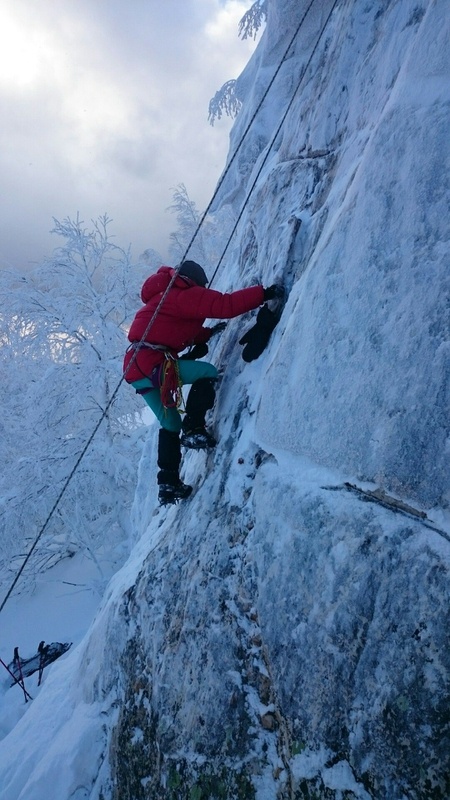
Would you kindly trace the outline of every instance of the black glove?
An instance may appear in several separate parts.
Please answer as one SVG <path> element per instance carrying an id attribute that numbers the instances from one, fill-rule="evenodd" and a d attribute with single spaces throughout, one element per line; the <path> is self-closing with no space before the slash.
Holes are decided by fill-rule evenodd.
<path id="1" fill-rule="evenodd" d="M 276 313 L 272 312 L 267 305 L 263 305 L 258 312 L 255 325 L 247 331 L 238 343 L 246 345 L 242 353 L 242 357 L 244 361 L 249 362 L 258 358 L 267 346 L 271 334 L 279 320 L 282 312 Z"/>
<path id="2" fill-rule="evenodd" d="M 264 301 L 267 301 L 275 299 L 280 299 L 284 298 L 285 292 L 284 286 L 280 284 L 274 284 L 269 287 L 264 288 Z"/>
<path id="3" fill-rule="evenodd" d="M 209 329 L 210 331 L 210 338 L 219 334 L 226 328 L 226 322 L 221 322 Z"/>
<path id="4" fill-rule="evenodd" d="M 192 346 L 189 351 L 181 356 L 179 360 L 192 360 L 199 359 L 205 356 L 208 352 L 208 347 L 206 343 L 200 343 Z"/>

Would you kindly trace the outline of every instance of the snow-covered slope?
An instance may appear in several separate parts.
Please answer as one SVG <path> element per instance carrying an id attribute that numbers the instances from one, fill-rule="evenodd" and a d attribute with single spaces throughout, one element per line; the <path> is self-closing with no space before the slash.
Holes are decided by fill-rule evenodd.
<path id="1" fill-rule="evenodd" d="M 184 477 L 196 490 L 191 500 L 176 508 L 157 510 L 154 474 L 156 428 L 150 429 L 135 506 L 136 544 L 128 563 L 112 580 L 89 634 L 79 646 L 52 669 L 39 696 L 0 746 L 0 800 L 48 800 L 50 786 L 56 800 L 211 800 L 215 798 L 319 798 L 375 800 L 445 800 L 450 794 L 449 672 L 449 460 L 448 159 L 449 30 L 447 1 L 338 2 L 319 41 L 319 35 L 333 3 L 316 0 L 273 86 L 223 184 L 218 201 L 238 212 L 315 45 L 320 41 L 246 208 L 234 247 L 215 283 L 216 289 L 238 288 L 242 283 L 284 281 L 291 293 L 268 350 L 252 364 L 242 362 L 238 343 L 245 321 L 233 321 L 210 354 L 225 369 L 212 422 L 220 440 L 215 454 L 187 454 Z M 267 30 L 238 87 L 245 105 L 232 131 L 233 152 L 307 5 L 296 0 L 270 0 Z M 402 509 L 367 501 L 344 482 L 390 493 L 403 502 Z"/>

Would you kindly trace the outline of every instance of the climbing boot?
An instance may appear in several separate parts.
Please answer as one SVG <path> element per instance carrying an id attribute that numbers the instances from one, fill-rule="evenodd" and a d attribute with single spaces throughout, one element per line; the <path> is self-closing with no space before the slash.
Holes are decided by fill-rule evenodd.
<path id="1" fill-rule="evenodd" d="M 179 501 L 187 499 L 192 492 L 192 487 L 185 484 L 180 480 L 177 484 L 159 484 L 159 489 L 158 498 L 161 505 L 165 505 L 178 503 Z"/>
<path id="2" fill-rule="evenodd" d="M 199 427 L 182 433 L 180 441 L 181 441 L 181 445 L 189 449 L 199 450 L 206 449 L 211 449 L 215 447 L 217 443 L 212 434 L 207 431 L 205 427 Z"/>

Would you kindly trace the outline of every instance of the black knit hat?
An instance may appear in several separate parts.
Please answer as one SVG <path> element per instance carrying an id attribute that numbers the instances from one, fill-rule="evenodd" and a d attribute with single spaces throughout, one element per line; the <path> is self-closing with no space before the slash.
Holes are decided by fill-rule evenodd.
<path id="1" fill-rule="evenodd" d="M 185 260 L 181 265 L 178 271 L 179 275 L 185 276 L 195 282 L 198 286 L 206 287 L 208 280 L 206 275 L 203 269 L 199 264 L 195 262 L 190 260 Z"/>

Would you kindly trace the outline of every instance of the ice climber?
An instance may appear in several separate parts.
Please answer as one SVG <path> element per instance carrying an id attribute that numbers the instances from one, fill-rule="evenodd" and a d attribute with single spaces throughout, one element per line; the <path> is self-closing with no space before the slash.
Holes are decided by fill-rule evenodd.
<path id="1" fill-rule="evenodd" d="M 258 307 L 268 300 L 278 297 L 284 290 L 276 284 L 268 288 L 257 285 L 226 294 L 207 288 L 208 279 L 202 267 L 194 261 L 186 260 L 177 270 L 164 265 L 144 282 L 141 293 L 144 306 L 137 312 L 128 334 L 130 344 L 124 359 L 125 378 L 143 398 L 160 422 L 157 459 L 158 469 L 159 502 L 163 505 L 186 499 L 193 489 L 180 480 L 181 446 L 193 449 L 210 449 L 217 443 L 205 426 L 205 413 L 214 406 L 215 395 L 215 382 L 219 373 L 213 364 L 195 359 L 203 357 L 208 351 L 207 342 L 224 329 L 226 323 L 220 323 L 210 328 L 204 326 L 205 319 L 231 319 Z M 184 419 L 178 409 L 181 401 L 181 387 L 185 384 L 192 384 L 186 403 Z M 146 329 L 174 275 L 175 279 L 146 335 Z M 179 357 L 184 350 L 189 351 Z"/>

